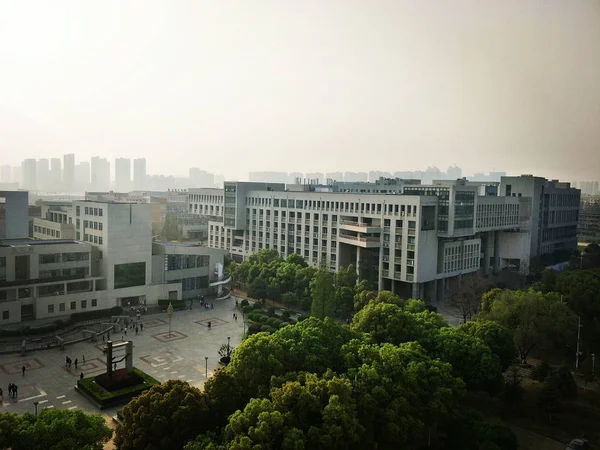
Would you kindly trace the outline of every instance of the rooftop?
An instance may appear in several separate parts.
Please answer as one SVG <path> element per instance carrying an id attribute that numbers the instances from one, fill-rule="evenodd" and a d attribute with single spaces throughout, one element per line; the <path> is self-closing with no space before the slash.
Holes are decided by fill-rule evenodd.
<path id="1" fill-rule="evenodd" d="M 39 240 L 30 238 L 23 238 L 19 239 L 0 239 L 0 247 L 28 246 L 39 245 L 46 245 L 69 244 L 83 244 L 80 242 L 75 240 L 65 239 Z"/>

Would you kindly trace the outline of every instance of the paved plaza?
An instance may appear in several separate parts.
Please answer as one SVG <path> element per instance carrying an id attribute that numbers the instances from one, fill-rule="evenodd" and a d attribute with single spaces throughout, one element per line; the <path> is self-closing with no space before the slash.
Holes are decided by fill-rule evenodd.
<path id="1" fill-rule="evenodd" d="M 219 365 L 218 351 L 221 345 L 227 343 L 227 336 L 231 337 L 231 345 L 235 347 L 241 342 L 244 326 L 240 312 L 237 322 L 233 317 L 236 299 L 232 298 L 215 303 L 214 309 L 206 309 L 195 303 L 192 310 L 177 311 L 173 313 L 171 335 L 166 313 L 143 315 L 144 330 L 137 335 L 131 329 L 126 333 L 112 333 L 111 338 L 115 343 L 123 340 L 133 340 L 134 365 L 162 382 L 171 379 L 181 379 L 201 389 L 206 379 L 206 357 L 208 357 L 208 378 Z M 86 377 L 98 375 L 106 371 L 106 359 L 102 352 L 102 341 L 94 343 L 88 341 L 67 346 L 64 350 L 53 349 L 28 352 L 24 357 L 17 354 L 0 355 L 0 384 L 5 394 L 0 406 L 0 412 L 34 412 L 34 402 L 39 402 L 38 408 L 80 409 L 96 413 L 101 411 L 73 389 L 82 371 Z M 18 386 L 18 398 L 9 398 L 7 385 L 12 382 Z M 65 367 L 66 356 L 78 361 L 78 367 Z M 105 414 L 113 415 L 120 407 L 104 409 Z M 22 366 L 27 369 L 22 377 Z M 120 362 L 118 368 L 124 367 L 124 362 Z M 210 320 L 212 328 L 207 328 Z"/>

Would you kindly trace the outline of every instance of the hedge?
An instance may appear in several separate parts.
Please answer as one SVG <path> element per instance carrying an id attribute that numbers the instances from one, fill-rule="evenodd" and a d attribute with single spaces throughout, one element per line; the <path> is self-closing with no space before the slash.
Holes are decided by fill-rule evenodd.
<path id="1" fill-rule="evenodd" d="M 247 299 L 243 299 L 240 303 L 240 304 L 242 308 L 245 307 L 249 306 L 249 301 Z"/>
<path id="2" fill-rule="evenodd" d="M 134 367 L 133 371 L 144 379 L 144 383 L 132 386 L 115 391 L 109 392 L 100 386 L 94 381 L 94 377 L 90 377 L 78 380 L 76 387 L 94 399 L 101 407 L 105 407 L 117 404 L 121 404 L 129 402 L 133 398 L 153 386 L 161 383 L 144 372 Z"/>

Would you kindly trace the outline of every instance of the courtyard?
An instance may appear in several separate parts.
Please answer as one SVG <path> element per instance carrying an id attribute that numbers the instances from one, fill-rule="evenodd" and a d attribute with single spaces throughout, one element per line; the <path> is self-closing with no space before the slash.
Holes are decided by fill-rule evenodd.
<path id="1" fill-rule="evenodd" d="M 172 316 L 171 329 L 169 334 L 169 321 L 166 312 L 141 316 L 145 328 L 137 334 L 131 330 L 126 333 L 111 333 L 112 342 L 133 341 L 133 354 L 135 366 L 162 382 L 171 379 L 179 379 L 201 389 L 206 381 L 219 366 L 218 349 L 231 338 L 231 346 L 236 347 L 242 340 L 244 328 L 242 317 L 240 313 L 237 321 L 233 317 L 236 299 L 232 297 L 214 304 L 214 309 L 206 309 L 197 304 L 190 310 L 175 311 Z M 22 413 L 35 411 L 34 402 L 38 402 L 38 408 L 80 409 L 90 413 L 100 413 L 98 409 L 74 389 L 81 372 L 86 377 L 98 375 L 106 371 L 106 358 L 103 354 L 103 345 L 101 341 L 94 343 L 88 341 L 67 346 L 64 350 L 52 349 L 28 352 L 24 357 L 17 353 L 0 356 L 0 385 L 4 392 L 4 398 L 0 405 L 0 411 Z M 18 385 L 18 397 L 10 398 L 8 392 L 9 382 Z M 78 366 L 66 367 L 66 357 L 78 360 Z M 113 415 L 120 407 L 102 410 L 103 414 Z M 21 374 L 24 365 L 26 375 Z M 123 361 L 117 367 L 124 367 Z"/>

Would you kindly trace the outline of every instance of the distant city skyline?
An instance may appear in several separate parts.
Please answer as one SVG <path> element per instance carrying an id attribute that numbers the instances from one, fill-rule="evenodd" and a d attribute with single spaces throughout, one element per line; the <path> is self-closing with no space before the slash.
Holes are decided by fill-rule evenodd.
<path id="1" fill-rule="evenodd" d="M 0 164 L 20 165 L 21 160 L 73 153 L 80 162 L 99 155 L 113 162 L 116 157 L 147 158 L 147 173 L 187 177 L 192 166 L 233 179 L 245 179 L 249 171 L 290 171 L 305 172 L 364 171 L 365 167 L 414 171 L 435 165 L 441 169 L 457 163 L 466 174 L 501 170 L 511 174 L 536 173 L 549 178 L 594 180 L 600 167 L 600 67 L 600 6 L 598 2 L 553 0 L 541 2 L 460 0 L 427 4 L 405 0 L 372 3 L 356 0 L 326 2 L 307 0 L 300 6 L 286 2 L 245 1 L 207 2 L 149 0 L 141 4 L 108 0 L 101 3 L 60 1 L 3 2 L 0 8 L 0 39 L 11 44 L 0 47 Z"/>

